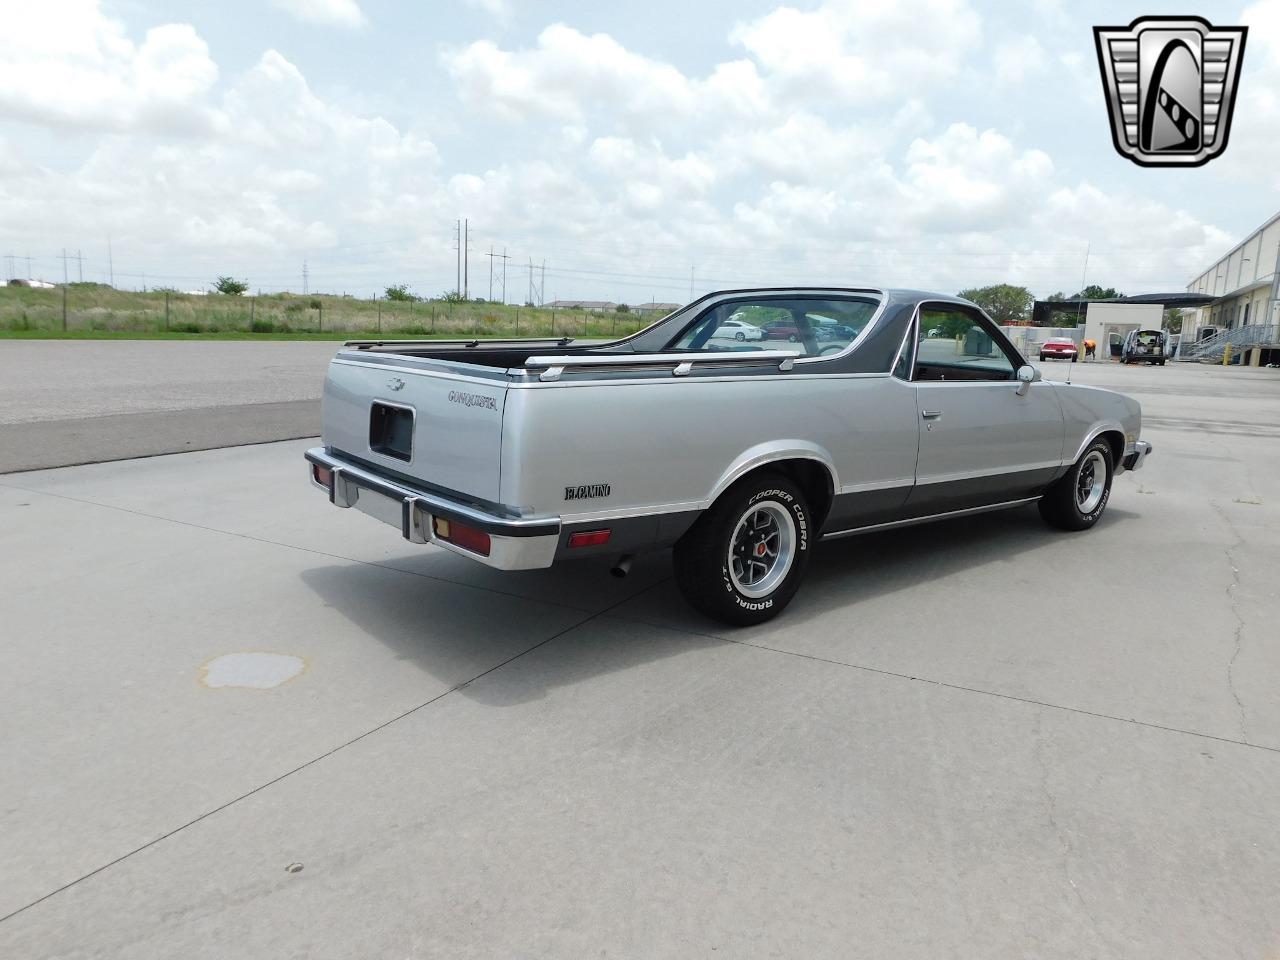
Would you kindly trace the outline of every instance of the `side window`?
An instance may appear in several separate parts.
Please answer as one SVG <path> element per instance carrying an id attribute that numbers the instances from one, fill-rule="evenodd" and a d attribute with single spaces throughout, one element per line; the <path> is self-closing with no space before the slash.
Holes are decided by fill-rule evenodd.
<path id="1" fill-rule="evenodd" d="M 697 351 L 786 350 L 801 356 L 824 356 L 841 352 L 862 332 L 875 312 L 879 302 L 870 298 L 826 299 L 762 297 L 724 302 L 709 309 L 698 317 L 668 344 L 666 350 L 673 352 Z"/>
<path id="2" fill-rule="evenodd" d="M 995 337 L 984 319 L 963 307 L 927 306 L 921 308 L 914 377 L 915 381 L 999 381 L 1016 379 L 1016 368 L 1014 360 Z"/>

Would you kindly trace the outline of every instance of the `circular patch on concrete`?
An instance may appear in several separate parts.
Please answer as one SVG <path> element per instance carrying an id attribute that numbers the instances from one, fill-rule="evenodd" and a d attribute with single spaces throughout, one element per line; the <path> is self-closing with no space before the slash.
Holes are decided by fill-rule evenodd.
<path id="1" fill-rule="evenodd" d="M 239 652 L 216 657 L 201 666 L 200 683 L 209 688 L 244 688 L 264 690 L 279 686 L 301 674 L 307 666 L 302 657 L 266 652 Z"/>

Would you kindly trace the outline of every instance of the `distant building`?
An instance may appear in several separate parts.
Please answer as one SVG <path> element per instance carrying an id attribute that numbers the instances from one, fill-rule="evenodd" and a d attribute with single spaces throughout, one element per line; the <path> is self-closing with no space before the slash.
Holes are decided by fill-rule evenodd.
<path id="1" fill-rule="evenodd" d="M 1196 340 L 1205 332 L 1232 330 L 1248 326 L 1274 326 L 1280 324 L 1280 214 L 1279 212 L 1187 285 L 1188 292 L 1203 294 L 1213 297 L 1212 302 L 1198 309 L 1193 325 L 1184 325 L 1184 338 L 1194 327 Z"/>
<path id="2" fill-rule="evenodd" d="M 553 309 L 577 309 L 591 311 L 611 311 L 615 309 L 617 304 L 613 302 L 603 301 L 571 300 L 554 300 L 544 306 Z"/>
<path id="3" fill-rule="evenodd" d="M 679 303 L 649 302 L 631 306 L 631 311 L 640 314 L 657 314 L 666 315 L 679 309 L 684 305 Z"/>

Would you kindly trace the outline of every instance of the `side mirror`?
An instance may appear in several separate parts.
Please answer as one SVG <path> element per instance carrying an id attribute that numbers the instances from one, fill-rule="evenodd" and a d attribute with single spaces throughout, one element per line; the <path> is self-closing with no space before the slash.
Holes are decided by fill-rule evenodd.
<path id="1" fill-rule="evenodd" d="M 1028 364 L 1020 367 L 1016 373 L 1016 379 L 1020 382 L 1016 392 L 1020 396 L 1025 396 L 1028 391 L 1030 384 L 1041 380 L 1041 374 L 1039 370 Z"/>

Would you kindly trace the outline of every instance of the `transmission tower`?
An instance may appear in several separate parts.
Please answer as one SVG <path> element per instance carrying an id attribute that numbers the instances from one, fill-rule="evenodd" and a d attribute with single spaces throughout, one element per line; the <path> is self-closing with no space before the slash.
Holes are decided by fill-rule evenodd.
<path id="1" fill-rule="evenodd" d="M 307 261 L 304 260 L 302 271 L 302 291 L 305 296 L 309 293 L 309 270 Z"/>
<path id="2" fill-rule="evenodd" d="M 490 253 L 486 254 L 490 261 L 489 300 L 493 301 L 494 260 L 502 260 L 501 288 L 502 292 L 502 302 L 506 303 L 506 261 L 511 258 L 507 255 L 505 247 L 502 254 L 495 254 L 491 245 Z"/>

